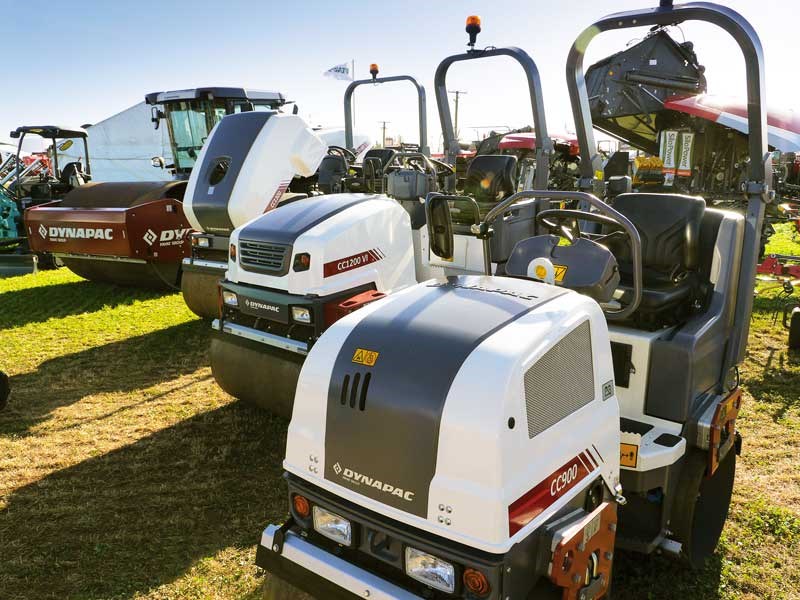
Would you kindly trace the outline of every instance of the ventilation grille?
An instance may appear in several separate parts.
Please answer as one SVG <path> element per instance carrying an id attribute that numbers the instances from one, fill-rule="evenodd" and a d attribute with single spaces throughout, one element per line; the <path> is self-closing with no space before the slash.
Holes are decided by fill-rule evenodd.
<path id="1" fill-rule="evenodd" d="M 371 378 L 371 373 L 362 374 L 358 372 L 352 375 L 345 375 L 341 389 L 340 404 L 355 409 L 362 411 L 366 410 L 367 396 Z"/>
<path id="2" fill-rule="evenodd" d="M 279 274 L 284 274 L 286 267 L 286 258 L 289 247 L 284 245 L 266 243 L 262 242 L 242 240 L 239 244 L 239 260 L 241 265 L 246 269 L 248 269 Z"/>
<path id="3" fill-rule="evenodd" d="M 592 359 L 590 325 L 585 321 L 544 354 L 525 374 L 524 383 L 529 437 L 532 438 L 592 401 L 594 397 L 594 379 Z"/>

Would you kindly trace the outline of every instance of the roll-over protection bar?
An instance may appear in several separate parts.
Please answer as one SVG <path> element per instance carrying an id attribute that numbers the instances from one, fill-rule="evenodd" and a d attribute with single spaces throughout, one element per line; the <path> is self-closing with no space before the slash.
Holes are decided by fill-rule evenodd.
<path id="1" fill-rule="evenodd" d="M 588 94 L 584 74 L 583 62 L 587 48 L 594 37 L 603 32 L 638 27 L 667 26 L 689 21 L 702 21 L 718 26 L 732 36 L 742 51 L 746 68 L 750 162 L 748 168 L 748 179 L 743 190 L 748 200 L 741 266 L 739 274 L 733 329 L 720 379 L 720 385 L 730 370 L 743 360 L 748 338 L 757 258 L 759 254 L 765 204 L 771 200 L 771 170 L 768 166 L 767 119 L 766 113 L 763 52 L 760 40 L 753 28 L 739 13 L 725 6 L 704 2 L 692 2 L 673 6 L 672 0 L 661 0 L 659 7 L 612 14 L 598 21 L 584 30 L 575 41 L 568 55 L 566 71 L 567 81 L 581 153 L 581 178 L 579 184 L 580 190 L 592 190 L 594 186 L 594 173 L 602 169 L 601 158 L 597 152 L 592 125 Z"/>
<path id="2" fill-rule="evenodd" d="M 346 89 L 344 97 L 345 125 L 345 143 L 348 149 L 352 149 L 353 143 L 352 96 L 357 87 L 369 84 L 380 84 L 399 81 L 410 81 L 416 89 L 418 98 L 419 128 L 419 138 L 420 152 L 430 157 L 430 151 L 428 143 L 426 96 L 425 89 L 414 77 L 407 75 L 398 75 L 400 76 L 380 77 L 353 81 Z"/>
<path id="3" fill-rule="evenodd" d="M 525 72 L 527 79 L 536 138 L 536 170 L 533 185 L 534 189 L 546 189 L 549 175 L 549 162 L 553 149 L 547 130 L 541 82 L 537 66 L 531 57 L 523 50 L 517 47 L 502 47 L 470 51 L 445 58 L 436 69 L 434 82 L 436 99 L 444 140 L 444 148 L 447 161 L 453 165 L 460 150 L 450 111 L 446 82 L 446 75 L 451 65 L 457 62 L 500 56 L 508 56 L 518 62 Z"/>

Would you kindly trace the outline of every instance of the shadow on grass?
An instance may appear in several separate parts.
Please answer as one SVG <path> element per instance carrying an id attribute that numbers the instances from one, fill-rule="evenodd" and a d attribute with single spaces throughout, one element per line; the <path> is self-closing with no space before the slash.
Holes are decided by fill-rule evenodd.
<path id="1" fill-rule="evenodd" d="M 237 402 L 179 423 L 118 450 L 55 473 L 12 493 L 0 515 L 0 544 L 4 557 L 0 564 L 0 588 L 3 599 L 40 598 L 128 598 L 179 578 L 198 561 L 228 547 L 253 547 L 265 523 L 285 518 L 285 490 L 281 475 L 281 459 L 284 450 L 287 422 Z"/>
<path id="2" fill-rule="evenodd" d="M 52 318 L 58 318 L 100 310 L 106 306 L 118 306 L 131 304 L 138 300 L 146 300 L 163 296 L 166 292 L 121 287 L 109 284 L 84 281 L 77 281 L 4 292 L 0 296 L 0 330 L 23 326 L 30 323 L 42 322 Z"/>
<path id="3" fill-rule="evenodd" d="M 717 553 L 709 558 L 702 569 L 694 570 L 675 560 L 657 555 L 643 555 L 631 552 L 619 551 L 614 558 L 614 570 L 612 582 L 612 592 L 613 600 L 683 600 L 689 598 L 693 600 L 716 600 L 720 598 L 720 587 L 722 568 L 722 557 Z"/>
<path id="4" fill-rule="evenodd" d="M 8 406 L 0 415 L 0 435 L 21 435 L 46 419 L 57 408 L 69 405 L 91 394 L 140 390 L 194 371 L 208 364 L 209 328 L 208 323 L 195 320 L 183 324 L 51 359 L 42 363 L 35 372 L 15 376 L 11 378 L 12 395 Z"/>

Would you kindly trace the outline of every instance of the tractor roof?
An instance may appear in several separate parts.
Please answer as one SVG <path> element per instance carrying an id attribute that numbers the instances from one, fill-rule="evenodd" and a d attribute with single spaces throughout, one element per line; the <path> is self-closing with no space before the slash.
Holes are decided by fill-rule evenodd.
<path id="1" fill-rule="evenodd" d="M 236 99 L 256 101 L 266 101 L 280 107 L 288 101 L 282 93 L 274 91 L 255 90 L 233 87 L 202 87 L 196 88 L 150 93 L 145 96 L 146 104 L 161 104 L 173 101 L 205 99 Z"/>
<path id="2" fill-rule="evenodd" d="M 18 138 L 23 134 L 35 134 L 45 138 L 86 138 L 88 135 L 85 129 L 78 127 L 71 127 L 51 125 L 31 125 L 27 126 L 21 126 L 9 133 L 11 138 Z"/>

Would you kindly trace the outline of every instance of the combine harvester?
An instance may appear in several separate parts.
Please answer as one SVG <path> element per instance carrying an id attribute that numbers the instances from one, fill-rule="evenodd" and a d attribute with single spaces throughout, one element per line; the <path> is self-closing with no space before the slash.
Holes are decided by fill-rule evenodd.
<path id="1" fill-rule="evenodd" d="M 373 184 L 371 174 L 355 178 L 356 188 L 346 179 L 337 196 L 322 196 L 290 205 L 255 220 L 230 235 L 231 253 L 226 279 L 222 281 L 222 308 L 220 318 L 215 321 L 210 353 L 212 372 L 219 386 L 236 397 L 288 417 L 291 413 L 297 378 L 306 355 L 323 332 L 337 320 L 379 298 L 429 278 L 449 273 L 482 272 L 484 252 L 480 241 L 461 237 L 454 259 L 443 260 L 428 255 L 428 235 L 423 200 L 428 193 L 442 191 L 455 174 L 451 165 L 459 149 L 447 99 L 446 73 L 455 61 L 507 55 L 518 62 L 527 76 L 533 121 L 543 143 L 536 150 L 536 186 L 546 189 L 551 144 L 547 135 L 539 75 L 532 58 L 517 48 L 502 48 L 482 53 L 449 57 L 440 64 L 435 77 L 437 103 L 450 164 L 433 161 L 427 156 L 424 89 L 409 76 L 376 78 L 353 82 L 344 97 L 349 132 L 351 93 L 358 86 L 408 79 L 418 88 L 421 154 L 383 150 L 368 154 L 363 165 L 377 175 Z M 517 190 L 517 158 L 512 155 L 490 155 L 473 158 L 466 176 L 466 190 L 487 211 L 501 198 L 509 196 Z M 531 235 L 533 203 L 517 207 L 515 215 L 499 223 L 491 245 L 495 262 L 502 264 L 509 256 L 514 240 Z M 468 229 L 478 215 L 466 215 L 463 226 Z M 387 194 L 351 193 L 355 191 L 383 191 Z"/>
<path id="2" fill-rule="evenodd" d="M 153 166 L 166 166 L 172 170 L 176 181 L 87 183 L 71 190 L 60 199 L 25 210 L 25 227 L 31 250 L 40 253 L 49 253 L 77 274 L 89 280 L 160 289 L 175 289 L 179 284 L 182 259 L 190 254 L 189 237 L 190 225 L 183 213 L 182 201 L 188 177 L 211 129 L 224 115 L 257 110 L 276 110 L 287 102 L 280 93 L 245 90 L 240 88 L 199 88 L 149 94 L 145 100 L 153 106 L 153 120 L 157 127 L 163 119 L 168 125 L 174 164 L 168 165 L 158 156 Z"/>
<path id="3" fill-rule="evenodd" d="M 52 267 L 56 264 L 51 255 L 31 251 L 27 233 L 23 223 L 23 212 L 28 208 L 62 199 L 71 191 L 91 180 L 91 171 L 86 130 L 80 128 L 46 125 L 42 126 L 22 126 L 10 133 L 11 138 L 18 139 L 17 153 L 8 157 L 0 167 L 0 274 L 9 276 L 35 272 L 40 268 Z M 70 161 L 61 168 L 59 164 L 59 153 L 66 151 L 74 144 L 74 140 L 83 140 L 83 158 L 86 162 L 85 170 L 82 161 Z M 24 156 L 23 143 L 28 136 L 36 136 L 49 141 L 48 151 Z"/>
<path id="4" fill-rule="evenodd" d="M 744 54 L 747 82 L 750 160 L 746 185 L 748 215 L 706 207 L 703 198 L 669 193 L 628 193 L 617 196 L 613 207 L 590 193 L 540 190 L 517 193 L 494 206 L 468 233 L 454 228 L 450 210 L 477 209 L 467 198 L 430 195 L 426 201 L 432 254 L 455 259 L 460 237 L 477 234 L 487 249 L 485 276 L 462 276 L 416 284 L 339 320 L 317 340 L 301 372 L 284 458 L 290 515 L 286 523 L 265 528 L 255 561 L 275 576 L 319 598 L 542 600 L 595 600 L 607 596 L 618 549 L 668 552 L 699 566 L 714 550 L 727 517 L 741 439 L 735 428 L 742 399 L 737 372 L 746 350 L 761 227 L 766 205 L 771 199 L 763 57 L 760 41 L 748 22 L 729 8 L 708 3 L 678 5 L 662 0 L 660 7 L 610 15 L 582 31 L 568 54 L 567 77 L 581 151 L 581 188 L 590 191 L 602 166 L 596 149 L 582 59 L 593 38 L 603 32 L 700 20 L 719 26 L 734 38 Z M 492 274 L 490 240 L 494 228 L 521 202 L 531 198 L 575 202 L 583 209 L 545 209 L 535 214 L 536 234 L 517 242 L 501 276 Z M 286 587 L 273 582 L 275 597 L 292 597 Z M 473 18 L 466 29 L 474 37 L 479 27 Z"/>
<path id="5" fill-rule="evenodd" d="M 228 266 L 229 238 L 234 229 L 279 206 L 311 195 L 338 190 L 339 179 L 349 174 L 354 167 L 353 161 L 367 153 L 371 144 L 366 136 L 357 136 L 355 145 L 350 121 L 343 129 L 311 130 L 299 116 L 260 111 L 231 115 L 225 118 L 214 128 L 198 158 L 198 165 L 190 177 L 183 204 L 186 217 L 194 231 L 191 235 L 191 255 L 183 258 L 181 288 L 186 305 L 201 318 L 213 318 L 219 315 L 219 284 Z M 343 143 L 353 151 L 342 148 Z"/>

